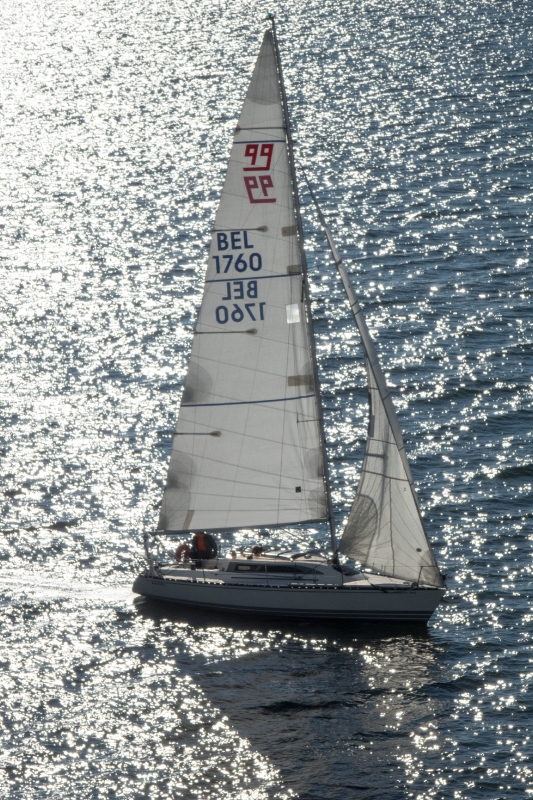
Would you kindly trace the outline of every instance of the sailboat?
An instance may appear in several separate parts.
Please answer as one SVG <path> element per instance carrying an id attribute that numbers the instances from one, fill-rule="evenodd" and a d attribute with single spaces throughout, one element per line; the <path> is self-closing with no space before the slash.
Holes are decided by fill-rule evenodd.
<path id="1" fill-rule="evenodd" d="M 425 531 L 397 417 L 368 327 L 314 194 L 313 198 L 361 337 L 367 373 L 370 410 L 367 445 L 358 486 L 345 529 L 338 541 L 335 529 L 299 199 L 288 110 L 274 19 L 270 17 L 235 133 L 227 173 L 213 229 L 204 289 L 174 435 L 170 464 L 155 536 L 194 534 L 194 551 L 182 543 L 174 563 L 158 562 L 152 551 L 150 535 L 144 534 L 148 568 L 134 581 L 133 592 L 145 596 L 203 608 L 291 617 L 427 622 L 445 593 L 444 581 Z M 270 529 L 329 522 L 332 551 L 280 552 L 257 546 L 242 552 L 219 553 L 215 534 L 246 529 Z"/>

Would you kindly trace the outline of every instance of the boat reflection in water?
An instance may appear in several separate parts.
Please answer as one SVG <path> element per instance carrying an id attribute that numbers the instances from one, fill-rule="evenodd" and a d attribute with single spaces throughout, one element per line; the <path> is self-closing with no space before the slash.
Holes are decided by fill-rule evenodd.
<path id="1" fill-rule="evenodd" d="M 448 686 L 442 687 L 441 649 L 425 626 L 385 625 L 374 626 L 327 622 L 281 620 L 273 626 L 270 619 L 251 620 L 240 615 L 198 610 L 139 598 L 136 602 L 137 612 L 153 623 L 149 639 L 165 643 L 165 660 L 156 669 L 168 676 L 188 676 L 187 697 L 197 699 L 193 709 L 196 730 L 203 725 L 207 733 L 223 723 L 246 742 L 270 778 L 272 791 L 279 786 L 281 798 L 292 788 L 298 795 L 313 798 L 340 796 L 356 787 L 374 798 L 378 774 L 389 790 L 401 794 L 405 778 L 414 775 L 428 754 L 433 754 L 440 744 L 439 720 L 448 716 L 452 702 Z M 185 742 L 188 729 L 185 725 L 179 736 Z"/>

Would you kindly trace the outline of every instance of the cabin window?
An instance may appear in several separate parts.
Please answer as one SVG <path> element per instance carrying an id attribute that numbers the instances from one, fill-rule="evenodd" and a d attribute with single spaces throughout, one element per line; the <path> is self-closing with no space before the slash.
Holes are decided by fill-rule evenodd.
<path id="1" fill-rule="evenodd" d="M 301 568 L 296 566 L 288 565 L 269 565 L 266 570 L 271 574 L 288 575 L 301 574 L 305 571 Z"/>
<path id="2" fill-rule="evenodd" d="M 235 571 L 240 572 L 263 572 L 263 574 L 265 570 L 263 564 L 235 564 Z"/>
<path id="3" fill-rule="evenodd" d="M 266 564 L 262 563 L 256 564 L 237 564 L 228 566 L 228 571 L 243 572 L 249 572 L 272 575 L 273 576 L 284 576 L 291 577 L 297 575 L 307 575 L 311 576 L 317 574 L 324 574 L 319 570 L 304 566 L 288 564 Z"/>

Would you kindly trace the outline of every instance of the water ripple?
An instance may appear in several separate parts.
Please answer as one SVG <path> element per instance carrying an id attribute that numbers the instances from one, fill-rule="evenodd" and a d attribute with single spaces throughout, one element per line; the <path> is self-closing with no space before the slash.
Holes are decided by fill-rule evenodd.
<path id="1" fill-rule="evenodd" d="M 0 792 L 13 800 L 48 798 L 334 798 L 495 799 L 531 793 L 531 580 L 533 340 L 530 277 L 532 173 L 532 14 L 526 1 L 415 4 L 412 0 L 275 4 L 299 161 L 307 169 L 362 302 L 394 394 L 427 526 L 450 588 L 428 631 L 378 626 L 271 625 L 179 611 L 132 599 L 130 582 L 143 565 L 141 533 L 156 517 L 202 284 L 208 242 L 232 134 L 265 22 L 253 2 L 87 3 L 21 4 L 4 7 L 0 28 L 2 75 L 0 225 L 3 518 L 0 536 L 2 737 Z M 339 524 L 346 518 L 361 464 L 367 422 L 365 377 L 360 346 L 308 198 L 302 193 L 334 494 Z M 320 527 L 291 534 L 304 546 L 327 537 Z M 284 546 L 291 536 L 281 530 L 274 540 Z M 253 534 L 244 530 L 233 542 L 246 543 Z"/>

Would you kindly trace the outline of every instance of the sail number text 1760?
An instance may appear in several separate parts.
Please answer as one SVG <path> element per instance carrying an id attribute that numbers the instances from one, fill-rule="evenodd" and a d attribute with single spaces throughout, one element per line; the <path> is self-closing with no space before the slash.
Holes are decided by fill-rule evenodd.
<path id="1" fill-rule="evenodd" d="M 219 305 L 215 311 L 216 319 L 219 324 L 225 324 L 231 320 L 236 323 L 247 321 L 264 320 L 266 302 L 260 302 L 258 298 L 258 280 L 245 278 L 244 273 L 258 273 L 262 268 L 262 258 L 260 253 L 254 251 L 254 245 L 248 241 L 248 231 L 229 231 L 216 233 L 217 254 L 212 256 L 217 276 L 223 274 L 228 276 L 239 275 L 239 279 L 232 279 L 225 282 L 225 291 L 220 300 L 225 301 L 231 301 L 229 305 Z M 240 303 L 232 302 L 236 300 L 245 301 Z M 251 250 L 255 252 L 245 252 Z M 251 300 L 256 302 L 246 302 Z"/>

